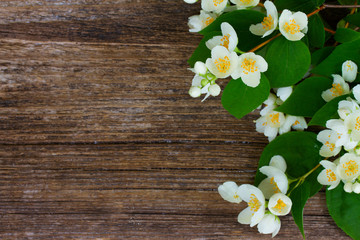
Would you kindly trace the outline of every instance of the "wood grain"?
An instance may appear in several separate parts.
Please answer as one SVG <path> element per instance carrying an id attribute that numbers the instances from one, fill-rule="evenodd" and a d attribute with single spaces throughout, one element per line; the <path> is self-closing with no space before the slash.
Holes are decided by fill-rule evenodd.
<path id="1" fill-rule="evenodd" d="M 1 239 L 266 239 L 270 236 L 260 235 L 255 228 L 237 224 L 236 217 L 245 204 L 231 205 L 222 200 L 215 189 L 223 182 L 230 180 L 241 183 L 252 183 L 260 154 L 268 142 L 261 134 L 256 133 L 253 121 L 259 116 L 257 111 L 240 120 L 233 118 L 221 107 L 220 98 L 211 98 L 203 103 L 189 97 L 187 93 L 192 77 L 186 62 L 201 38 L 197 35 L 188 33 L 187 18 L 199 12 L 199 4 L 188 5 L 181 1 L 79 0 L 65 1 L 35 0 L 19 1 L 0 1 L 0 234 Z M 320 192 L 308 202 L 305 211 L 305 231 L 308 239 L 347 239 L 346 235 L 336 227 L 326 209 L 324 192 Z M 302 239 L 290 215 L 282 218 L 282 228 L 277 239 Z M 228 81 L 224 80 L 220 84 L 223 88 Z"/>

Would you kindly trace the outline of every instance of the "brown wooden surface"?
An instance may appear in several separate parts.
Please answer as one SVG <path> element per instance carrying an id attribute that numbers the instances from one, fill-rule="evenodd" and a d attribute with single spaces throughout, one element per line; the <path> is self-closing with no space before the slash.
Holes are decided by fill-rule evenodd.
<path id="1" fill-rule="evenodd" d="M 221 107 L 220 98 L 212 98 L 201 104 L 199 99 L 191 99 L 187 93 L 192 77 L 186 62 L 200 39 L 199 35 L 188 33 L 187 18 L 199 12 L 199 4 L 188 5 L 179 0 L 164 1 L 160 0 L 74 0 L 70 1 L 36 0 L 0 1 L 0 235 L 0 239 L 269 239 L 270 236 L 257 233 L 257 229 L 237 223 L 236 218 L 245 204 L 235 205 L 223 201 L 217 193 L 217 186 L 227 180 L 252 184 L 258 160 L 267 141 L 262 135 L 255 132 L 253 121 L 258 114 L 254 112 L 240 121 L 232 117 Z M 305 211 L 305 229 L 308 239 L 347 239 L 346 235 L 337 228 L 328 214 L 325 204 L 325 195 L 323 191 L 308 202 Z M 282 227 L 277 239 L 302 239 L 290 215 L 282 218 Z"/>

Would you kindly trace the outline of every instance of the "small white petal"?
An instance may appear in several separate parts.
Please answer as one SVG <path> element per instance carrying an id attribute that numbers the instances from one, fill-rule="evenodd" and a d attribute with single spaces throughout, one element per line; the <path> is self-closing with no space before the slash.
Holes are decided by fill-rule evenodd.
<path id="1" fill-rule="evenodd" d="M 200 97 L 201 95 L 201 90 L 200 88 L 196 86 L 192 86 L 189 91 L 189 95 L 194 98 Z"/>
<path id="2" fill-rule="evenodd" d="M 358 68 L 356 64 L 353 62 L 349 60 L 347 61 L 345 61 L 342 66 L 342 77 L 343 77 L 345 81 L 349 82 L 353 82 L 356 78 Z"/>
<path id="3" fill-rule="evenodd" d="M 360 103 L 360 84 L 356 85 L 352 90 L 352 91 L 357 102 Z"/>
<path id="4" fill-rule="evenodd" d="M 353 190 L 352 185 L 354 185 L 350 182 L 346 182 L 344 186 L 344 191 L 348 193 L 352 193 Z"/>
<path id="5" fill-rule="evenodd" d="M 197 61 L 194 66 L 195 73 L 201 75 L 199 74 L 204 75 L 205 75 L 207 71 L 207 67 L 206 67 L 205 63 L 198 61 Z"/>
<path id="6" fill-rule="evenodd" d="M 238 187 L 236 183 L 234 182 L 229 181 L 224 183 L 218 187 L 218 191 L 222 198 L 227 201 L 234 203 L 239 203 L 242 201 L 237 191 L 238 191 Z"/>
<path id="7" fill-rule="evenodd" d="M 276 155 L 272 157 L 270 161 L 269 166 L 275 167 L 282 171 L 283 172 L 285 172 L 287 168 L 287 165 L 285 160 L 282 156 L 278 155 Z"/>
<path id="8" fill-rule="evenodd" d="M 221 91 L 221 89 L 219 85 L 218 84 L 214 84 L 209 86 L 209 91 L 210 95 L 211 95 L 215 97 L 219 95 Z"/>

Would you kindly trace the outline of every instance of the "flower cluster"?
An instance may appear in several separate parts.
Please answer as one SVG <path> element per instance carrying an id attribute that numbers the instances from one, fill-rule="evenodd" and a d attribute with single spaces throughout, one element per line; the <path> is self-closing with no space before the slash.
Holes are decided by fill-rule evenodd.
<path id="1" fill-rule="evenodd" d="M 238 38 L 236 31 L 228 22 L 222 22 L 221 27 L 222 35 L 213 37 L 206 42 L 206 46 L 211 50 L 211 57 L 204 62 L 197 62 L 192 70 L 195 74 L 189 93 L 192 97 L 196 98 L 201 96 L 201 94 L 206 94 L 204 100 L 211 95 L 218 96 L 221 90 L 215 81 L 219 78 L 226 78 L 230 76 L 234 79 L 241 79 L 246 85 L 253 88 L 258 86 L 260 82 L 262 72 L 266 72 L 268 68 L 268 64 L 263 57 L 252 52 L 243 52 L 237 48 Z M 255 35 L 266 37 L 275 31 L 278 27 L 283 36 L 292 41 L 296 41 L 301 39 L 306 31 L 308 22 L 306 14 L 299 12 L 293 13 L 288 10 L 284 10 L 279 19 L 277 9 L 271 1 L 267 1 L 263 4 L 268 14 L 261 23 L 251 25 L 249 31 Z M 227 5 L 229 1 L 221 0 L 201 0 L 202 9 L 200 15 L 190 16 L 188 24 L 190 28 L 190 32 L 198 32 L 210 24 L 225 10 L 231 11 L 232 8 Z M 249 0 L 230 0 L 237 7 L 234 9 L 243 9 L 259 5 L 259 0 L 255 1 Z M 188 3 L 194 3 L 197 1 L 185 0 Z M 240 57 L 236 53 L 241 53 Z"/>
<path id="2" fill-rule="evenodd" d="M 269 97 L 264 103 L 265 106 L 260 112 L 261 117 L 256 120 L 256 130 L 261 133 L 268 137 L 269 142 L 275 139 L 278 134 L 282 134 L 290 131 L 291 129 L 301 131 L 307 128 L 307 124 L 305 118 L 298 116 L 294 116 L 280 112 L 274 110 L 280 105 L 291 95 L 292 91 L 292 87 L 286 87 L 282 88 L 276 89 L 278 99 L 274 94 L 270 93 Z"/>
<path id="3" fill-rule="evenodd" d="M 338 156 L 343 146 L 346 153 L 333 162 L 326 160 L 319 162 L 325 169 L 318 175 L 318 180 L 321 184 L 330 186 L 329 190 L 334 189 L 342 180 L 344 183 L 344 191 L 351 192 L 360 193 L 360 186 L 359 179 L 360 173 L 359 169 L 360 161 L 360 109 L 359 105 L 360 101 L 360 85 L 356 85 L 352 90 L 355 100 L 349 97 L 345 100 L 339 102 L 337 111 L 340 119 L 331 119 L 326 122 L 327 129 L 318 133 L 317 140 L 323 144 L 320 150 L 320 155 L 328 158 Z M 351 61 L 345 61 L 342 66 L 342 76 L 338 75 L 334 75 L 334 82 L 332 88 L 323 92 L 322 97 L 331 100 L 329 96 L 334 97 L 350 93 L 350 87 L 345 81 L 352 83 L 356 78 L 357 74 L 357 65 Z"/>
<path id="4" fill-rule="evenodd" d="M 234 203 L 239 203 L 243 200 L 249 205 L 238 216 L 238 222 L 242 224 L 248 224 L 252 227 L 257 225 L 259 232 L 263 234 L 272 234 L 272 238 L 279 232 L 281 225 L 280 220 L 278 216 L 285 216 L 290 212 L 292 205 L 291 199 L 286 195 L 288 190 L 289 182 L 285 173 L 287 165 L 283 157 L 278 155 L 272 157 L 269 166 L 264 166 L 259 169 L 260 172 L 267 176 L 259 185 L 258 187 L 248 184 L 244 184 L 239 186 L 234 182 L 226 182 L 218 187 L 218 191 L 224 200 Z"/>

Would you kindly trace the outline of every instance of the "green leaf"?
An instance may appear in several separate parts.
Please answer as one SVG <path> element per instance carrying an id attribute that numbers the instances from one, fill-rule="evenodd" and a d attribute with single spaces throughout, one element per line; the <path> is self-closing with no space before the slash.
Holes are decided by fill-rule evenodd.
<path id="1" fill-rule="evenodd" d="M 317 13 L 309 18 L 308 27 L 308 31 L 307 35 L 309 39 L 310 44 L 313 46 L 318 48 L 322 48 L 324 46 L 325 40 L 325 34 L 324 25 L 321 18 Z"/>
<path id="2" fill-rule="evenodd" d="M 222 95 L 222 104 L 225 109 L 231 114 L 237 118 L 241 118 L 258 107 L 268 98 L 270 91 L 270 86 L 268 80 L 263 73 L 261 77 L 260 83 L 257 87 L 253 88 L 246 85 L 243 82 L 240 78 L 236 80 L 232 79 L 227 85 Z"/>
<path id="3" fill-rule="evenodd" d="M 356 40 L 360 38 L 360 33 L 348 28 L 338 28 L 334 37 L 337 42 L 343 43 L 352 41 Z"/>
<path id="4" fill-rule="evenodd" d="M 238 37 L 238 48 L 243 51 L 248 51 L 254 47 L 265 41 L 272 36 L 265 37 L 267 38 L 262 38 L 251 33 L 249 30 L 250 25 L 258 23 L 262 21 L 265 16 L 264 14 L 256 11 L 250 10 L 238 10 L 228 13 L 224 14 L 219 17 L 211 24 L 200 32 L 202 34 L 207 34 L 214 31 L 221 31 L 220 25 L 224 22 L 228 22 L 232 26 L 236 32 Z"/>
<path id="5" fill-rule="evenodd" d="M 338 104 L 341 101 L 346 99 L 350 95 L 345 95 L 337 97 L 336 98 L 327 103 L 315 113 L 308 125 L 311 126 L 316 125 L 326 127 L 326 122 L 330 119 L 334 118 L 334 116 L 337 116 Z"/>
<path id="6" fill-rule="evenodd" d="M 337 46 L 333 52 L 322 62 L 316 67 L 312 70 L 312 73 L 321 75 L 328 76 L 330 77 L 332 74 L 341 73 L 342 64 L 347 60 L 351 60 L 354 62 L 359 66 L 360 66 L 360 39 L 353 41 L 341 44 L 342 45 Z"/>
<path id="7" fill-rule="evenodd" d="M 336 47 L 324 47 L 312 53 L 311 58 L 311 64 L 313 65 L 317 65 L 329 56 L 335 48 Z"/>
<path id="8" fill-rule="evenodd" d="M 353 193 L 346 193 L 343 189 L 343 183 L 340 183 L 339 186 L 334 189 L 326 191 L 326 197 L 328 209 L 330 214 L 334 220 L 338 227 L 339 227 L 347 234 L 352 238 L 356 240 L 360 240 L 360 233 L 359 229 L 360 223 L 360 195 Z"/>
<path id="9" fill-rule="evenodd" d="M 347 15 L 349 16 L 345 17 L 345 20 L 352 24 L 356 25 L 356 26 L 360 27 L 360 13 L 355 13 L 357 14 Z"/>
<path id="10" fill-rule="evenodd" d="M 293 11 L 301 11 L 307 13 L 309 13 L 319 6 L 324 3 L 324 0 L 275 0 L 275 2 L 274 2 L 279 12 L 285 9 L 287 9 Z"/>
<path id="11" fill-rule="evenodd" d="M 357 0 L 338 0 L 339 3 L 343 5 L 351 5 L 355 4 L 355 1 Z"/>
<path id="12" fill-rule="evenodd" d="M 304 175 L 317 166 L 322 158 L 319 154 L 319 151 L 322 145 L 316 139 L 316 134 L 309 132 L 291 132 L 281 135 L 276 138 L 266 146 L 261 156 L 257 173 L 256 174 L 255 183 L 256 187 L 266 176 L 259 172 L 259 168 L 268 165 L 271 159 L 275 155 L 279 155 L 283 156 L 287 164 L 287 174 L 294 178 L 298 178 Z M 303 209 L 308 198 L 317 193 L 322 187 L 317 181 L 317 175 L 320 173 L 321 169 L 319 168 L 308 176 L 305 180 L 303 184 L 293 190 L 290 195 L 293 202 L 292 211 L 292 215 L 302 234 L 304 233 L 303 226 Z"/>
<path id="13" fill-rule="evenodd" d="M 216 31 L 218 32 L 212 32 L 208 34 L 206 34 L 199 44 L 197 48 L 195 50 L 192 55 L 188 60 L 188 64 L 192 67 L 194 67 L 195 63 L 198 61 L 205 62 L 207 58 L 210 58 L 211 56 L 211 50 L 205 45 L 206 41 L 207 41 L 212 38 L 212 37 L 221 35 L 223 33 Z"/>
<path id="14" fill-rule="evenodd" d="M 332 87 L 332 80 L 322 77 L 310 77 L 302 82 L 296 87 L 294 91 L 286 101 L 280 106 L 274 110 L 286 113 L 291 115 L 298 116 L 311 117 L 326 103 L 321 96 L 322 92 Z"/>
<path id="15" fill-rule="evenodd" d="M 270 82 L 271 87 L 276 88 L 290 86 L 295 84 L 302 79 L 302 78 L 308 70 L 310 65 L 311 60 L 311 56 L 308 47 L 301 41 L 290 41 L 282 36 L 273 41 L 269 47 L 267 52 L 265 58 L 268 64 L 268 69 L 265 73 L 268 78 Z"/>
<path id="16" fill-rule="evenodd" d="M 310 186 L 308 182 L 305 182 L 294 190 L 291 194 L 290 197 L 292 201 L 293 205 L 291 211 L 293 217 L 295 222 L 299 228 L 300 231 L 304 238 L 305 238 L 304 230 L 303 225 L 303 212 L 305 205 L 307 201 L 310 197 Z"/>

